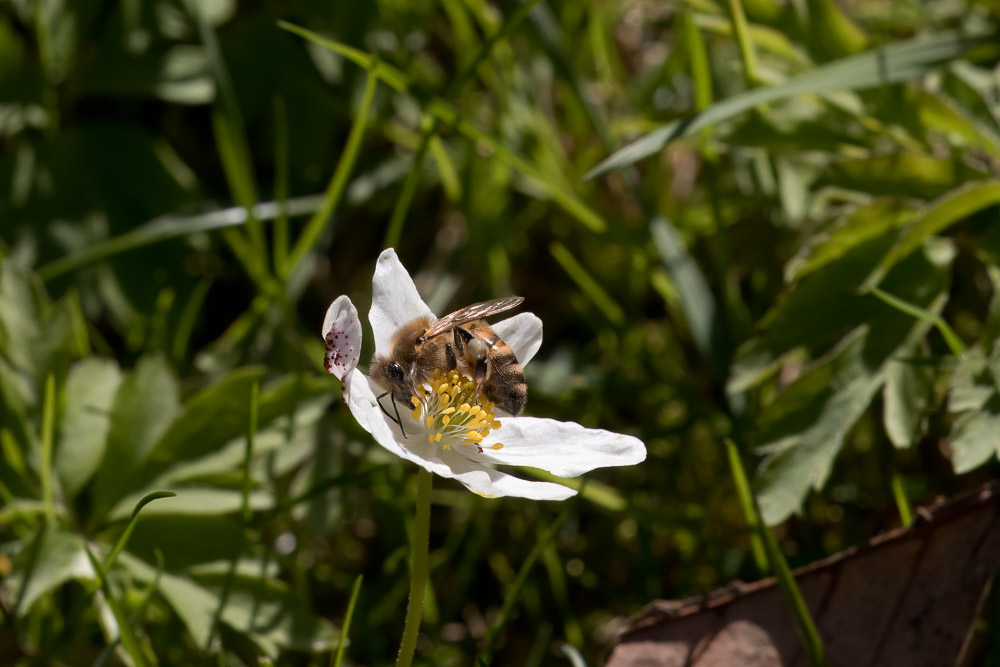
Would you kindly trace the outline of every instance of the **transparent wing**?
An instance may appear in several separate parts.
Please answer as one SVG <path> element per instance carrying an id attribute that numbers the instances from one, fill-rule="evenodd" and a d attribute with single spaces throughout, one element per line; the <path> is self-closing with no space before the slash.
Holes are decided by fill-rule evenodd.
<path id="1" fill-rule="evenodd" d="M 524 301 L 523 297 L 517 296 L 510 296 L 471 305 L 455 311 L 435 321 L 422 335 L 422 339 L 426 340 L 446 332 L 459 325 L 481 319 L 514 308 Z"/>

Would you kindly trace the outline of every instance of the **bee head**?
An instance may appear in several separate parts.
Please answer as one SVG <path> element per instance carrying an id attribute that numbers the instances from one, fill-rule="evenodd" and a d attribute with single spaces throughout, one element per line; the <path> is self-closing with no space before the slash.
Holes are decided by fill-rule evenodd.
<path id="1" fill-rule="evenodd" d="M 372 378 L 379 386 L 393 394 L 393 398 L 409 405 L 411 397 L 423 398 L 421 394 L 417 389 L 411 373 L 407 371 L 401 363 L 387 357 L 376 356 L 373 360 L 370 369 L 370 374 Z"/>

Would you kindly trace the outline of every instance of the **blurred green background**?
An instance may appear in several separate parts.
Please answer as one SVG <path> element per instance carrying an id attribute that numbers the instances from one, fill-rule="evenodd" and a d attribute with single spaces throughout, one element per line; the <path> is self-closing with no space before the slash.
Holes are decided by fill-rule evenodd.
<path id="1" fill-rule="evenodd" d="M 582 492 L 564 504 L 481 498 L 446 480 L 435 480 L 431 534 L 431 582 L 417 658 L 424 664 L 570 665 L 569 653 L 597 665 L 621 621 L 654 598 L 679 598 L 765 575 L 755 558 L 723 443 L 730 437 L 739 449 L 767 519 L 792 567 L 813 561 L 900 525 L 913 505 L 972 488 L 996 475 L 1000 436 L 1000 219 L 1000 10 L 994 2 L 957 0 L 840 3 L 830 0 L 431 2 L 0 0 L 0 663 L 22 665 L 157 664 L 329 664 L 357 577 L 363 574 L 344 664 L 385 665 L 395 658 L 407 594 L 414 467 L 383 452 L 355 423 L 322 365 L 320 326 L 327 303 L 345 293 L 366 313 L 375 258 L 393 245 L 435 312 L 516 293 L 546 326 L 543 347 L 528 369 L 529 413 L 637 435 L 648 445 L 647 461 L 568 481 Z M 139 499 L 158 489 L 178 496 L 151 500 L 129 524 Z M 257 417 L 251 457 L 245 457 L 251 413 Z"/>

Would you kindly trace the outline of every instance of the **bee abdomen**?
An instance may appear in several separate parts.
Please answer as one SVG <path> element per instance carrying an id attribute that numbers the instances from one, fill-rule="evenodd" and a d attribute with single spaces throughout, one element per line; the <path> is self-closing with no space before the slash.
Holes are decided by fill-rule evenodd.
<path id="1" fill-rule="evenodd" d="M 492 366 L 490 377 L 485 388 L 488 397 L 502 410 L 510 415 L 517 416 L 523 411 L 527 398 L 527 388 L 523 369 L 513 352 L 508 346 L 500 344 L 490 358 Z"/>

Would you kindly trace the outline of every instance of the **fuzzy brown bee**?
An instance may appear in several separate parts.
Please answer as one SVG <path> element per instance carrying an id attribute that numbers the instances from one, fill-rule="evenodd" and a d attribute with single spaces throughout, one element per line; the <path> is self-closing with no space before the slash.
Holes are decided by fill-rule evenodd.
<path id="1" fill-rule="evenodd" d="M 391 394 L 393 402 L 402 401 L 409 410 L 412 397 L 423 400 L 423 392 L 417 388 L 430 381 L 435 370 L 456 370 L 476 381 L 476 396 L 481 395 L 495 404 L 499 411 L 514 416 L 520 414 L 526 404 L 527 390 L 523 370 L 513 351 L 489 326 L 483 318 L 514 308 L 524 300 L 520 296 L 511 296 L 468 306 L 436 320 L 430 317 L 417 319 L 403 326 L 392 339 L 389 355 L 375 355 L 370 366 L 370 376 L 386 393 L 378 398 Z"/>

